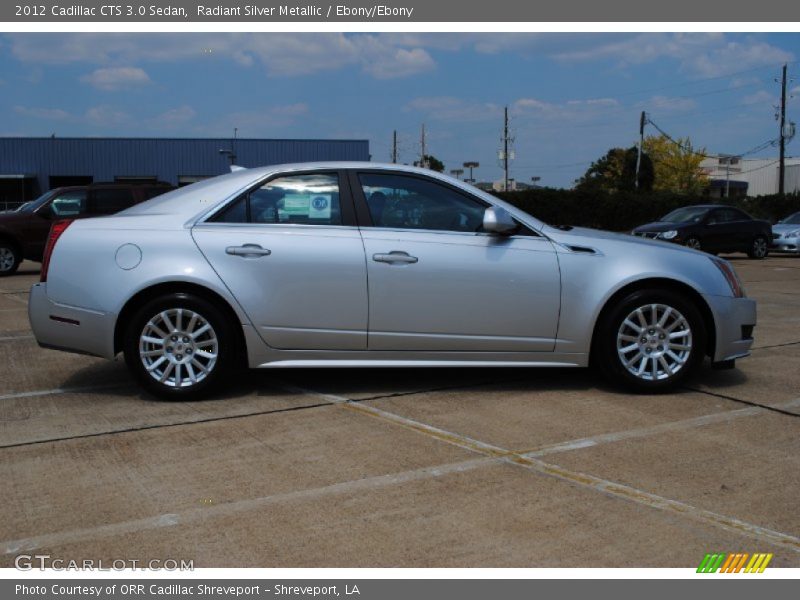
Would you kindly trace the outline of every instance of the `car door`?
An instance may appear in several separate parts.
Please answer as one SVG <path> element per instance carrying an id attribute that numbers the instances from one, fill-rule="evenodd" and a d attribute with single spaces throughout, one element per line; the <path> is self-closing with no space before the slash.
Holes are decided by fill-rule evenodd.
<path id="1" fill-rule="evenodd" d="M 723 252 L 727 251 L 731 245 L 731 229 L 728 216 L 723 208 L 718 208 L 710 211 L 705 222 L 705 232 L 703 236 L 703 249 L 710 252 Z"/>
<path id="2" fill-rule="evenodd" d="M 363 245 L 355 221 L 352 200 L 341 180 L 342 174 L 335 171 L 314 171 L 276 175 L 252 188 L 203 223 L 195 226 L 192 233 L 197 245 L 241 305 L 265 342 L 273 348 L 295 350 L 365 350 L 367 345 L 367 308 L 366 269 Z"/>
<path id="3" fill-rule="evenodd" d="M 421 175 L 386 171 L 352 171 L 350 179 L 361 219 L 368 221 L 361 231 L 367 260 L 370 317 L 368 345 L 370 350 L 463 351 L 499 352 L 550 351 L 554 349 L 560 306 L 560 277 L 556 253 L 550 241 L 534 232 L 520 229 L 520 235 L 500 236 L 481 232 L 485 202 L 461 190 Z"/>

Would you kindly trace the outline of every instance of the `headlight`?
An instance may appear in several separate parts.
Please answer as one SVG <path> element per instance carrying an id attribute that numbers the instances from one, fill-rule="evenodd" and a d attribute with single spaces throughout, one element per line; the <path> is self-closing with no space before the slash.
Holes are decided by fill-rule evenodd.
<path id="1" fill-rule="evenodd" d="M 784 237 L 791 238 L 800 237 L 800 229 L 788 232 L 784 235 Z"/>
<path id="2" fill-rule="evenodd" d="M 661 239 L 670 240 L 674 238 L 679 234 L 676 230 L 669 230 L 659 233 L 657 237 Z"/>
<path id="3" fill-rule="evenodd" d="M 729 262 L 714 256 L 709 256 L 709 258 L 722 273 L 730 287 L 733 297 L 740 298 L 745 296 L 745 292 L 742 284 L 737 274 Z"/>

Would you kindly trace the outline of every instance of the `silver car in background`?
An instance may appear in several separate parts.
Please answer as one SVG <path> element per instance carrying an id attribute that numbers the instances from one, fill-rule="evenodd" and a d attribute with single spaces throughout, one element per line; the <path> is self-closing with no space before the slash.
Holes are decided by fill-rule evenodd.
<path id="1" fill-rule="evenodd" d="M 53 224 L 39 284 L 32 286 L 29 309 L 32 328 L 41 346 L 111 358 L 122 352 L 132 372 L 149 392 L 164 398 L 194 398 L 218 389 L 233 368 L 463 366 L 584 367 L 593 362 L 613 381 L 640 391 L 660 391 L 677 385 L 707 356 L 724 367 L 749 354 L 757 312 L 728 261 L 672 244 L 594 230 L 552 227 L 468 184 L 425 169 L 370 163 L 314 163 L 243 169 L 171 192 L 113 216 Z"/>
<path id="2" fill-rule="evenodd" d="M 782 252 L 800 255 L 800 212 L 796 212 L 781 220 L 772 227 L 773 237 L 771 250 L 775 252 Z"/>

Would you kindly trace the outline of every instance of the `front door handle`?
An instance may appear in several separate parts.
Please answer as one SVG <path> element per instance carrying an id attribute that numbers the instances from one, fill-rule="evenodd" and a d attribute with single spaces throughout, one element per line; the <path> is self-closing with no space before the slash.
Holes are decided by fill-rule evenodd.
<path id="1" fill-rule="evenodd" d="M 271 255 L 271 250 L 263 248 L 257 244 L 245 244 L 241 246 L 230 246 L 225 249 L 225 253 L 233 256 L 250 257 L 261 257 Z"/>
<path id="2" fill-rule="evenodd" d="M 388 253 L 381 253 L 373 254 L 373 260 L 376 262 L 382 262 L 392 264 L 412 264 L 418 262 L 418 257 L 411 256 L 407 253 L 402 251 L 392 251 Z"/>

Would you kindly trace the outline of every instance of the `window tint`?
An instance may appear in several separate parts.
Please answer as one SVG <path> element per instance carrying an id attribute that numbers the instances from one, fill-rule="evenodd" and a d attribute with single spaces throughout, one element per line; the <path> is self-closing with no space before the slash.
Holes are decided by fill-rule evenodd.
<path id="1" fill-rule="evenodd" d="M 717 223 L 725 223 L 745 220 L 749 219 L 746 215 L 737 209 L 729 208 L 722 208 L 714 211 L 711 221 Z"/>
<path id="2" fill-rule="evenodd" d="M 241 197 L 212 219 L 215 222 L 242 223 L 287 224 L 342 225 L 338 176 L 335 172 L 286 176 L 275 179 Z"/>
<path id="3" fill-rule="evenodd" d="M 50 205 L 50 211 L 51 215 L 58 218 L 77 216 L 86 213 L 86 197 L 87 195 L 85 190 L 77 190 L 75 191 L 69 191 L 59 195 L 54 199 Z"/>
<path id="4" fill-rule="evenodd" d="M 485 206 L 481 203 L 435 182 L 417 177 L 391 174 L 375 174 L 366 173 L 358 175 L 367 202 L 374 226 L 378 227 L 466 232 L 481 231 Z"/>
<path id="5" fill-rule="evenodd" d="M 102 188 L 90 190 L 88 212 L 95 215 L 100 215 L 113 214 L 131 206 L 134 204 L 132 193 L 131 189 L 119 188 Z"/>

